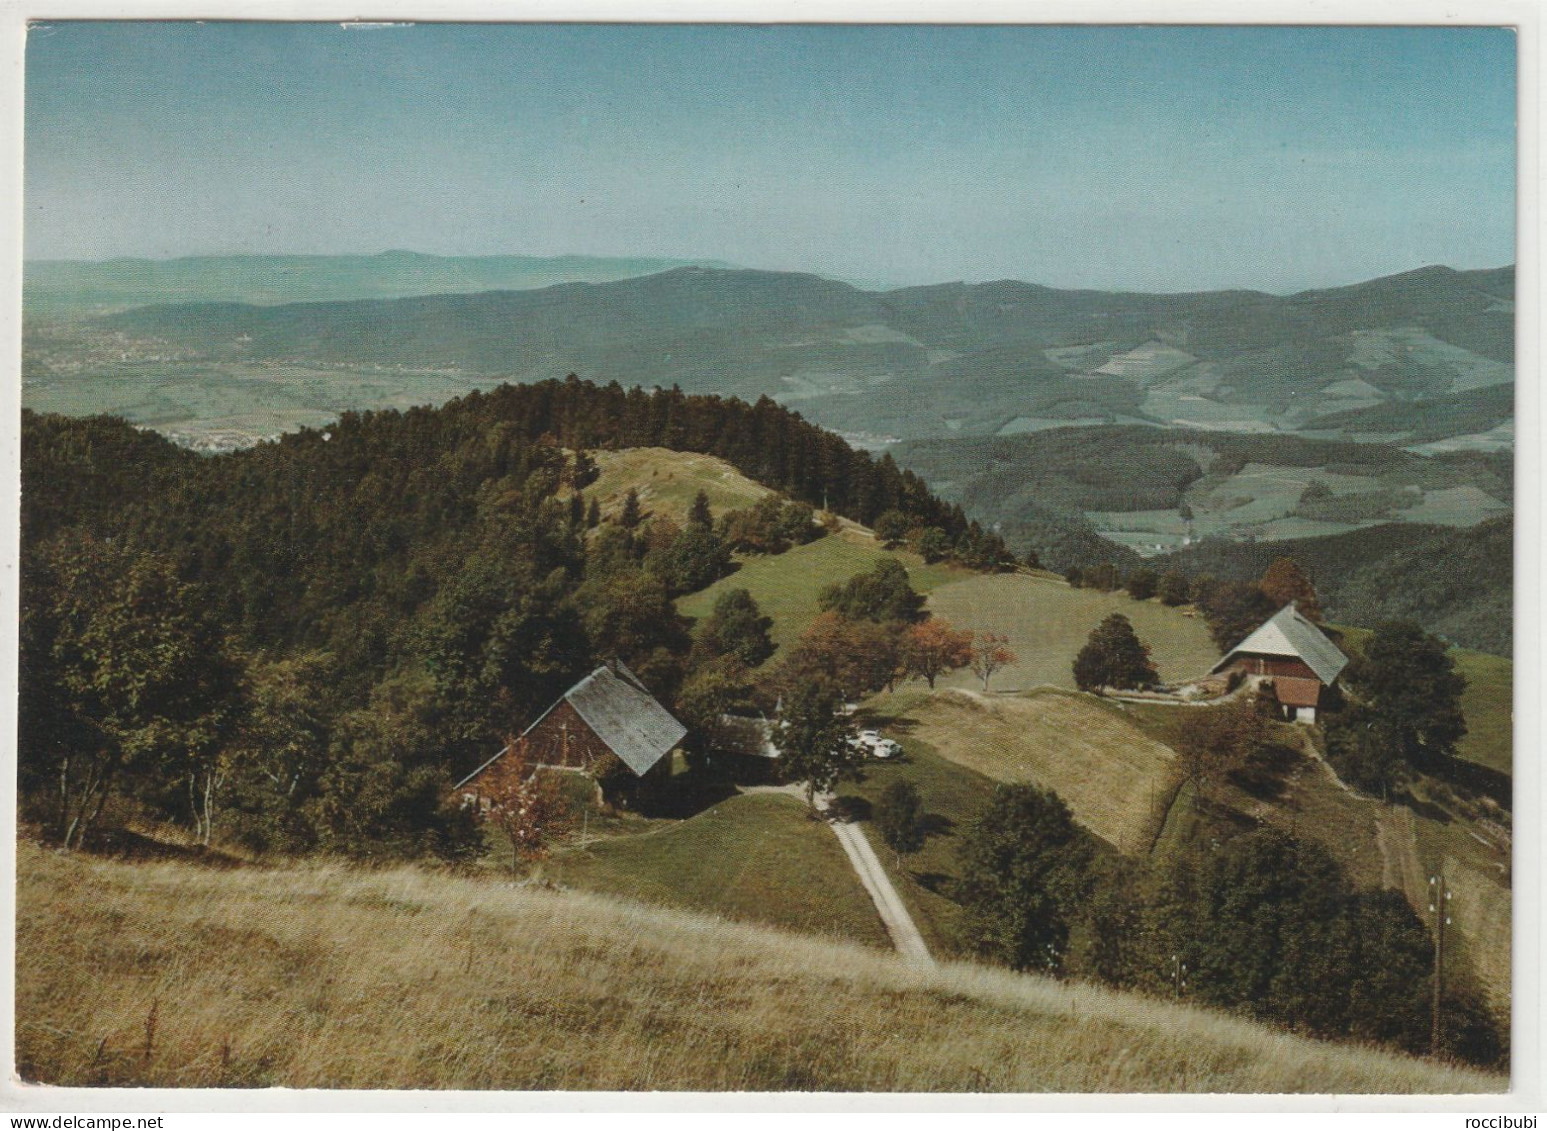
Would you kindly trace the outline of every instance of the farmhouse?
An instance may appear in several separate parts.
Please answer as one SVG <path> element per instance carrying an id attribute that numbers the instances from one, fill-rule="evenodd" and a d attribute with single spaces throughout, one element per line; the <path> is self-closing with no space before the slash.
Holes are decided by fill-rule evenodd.
<path id="1" fill-rule="evenodd" d="M 613 756 L 638 779 L 655 769 L 687 733 L 686 728 L 664 709 L 622 661 L 611 660 L 574 685 L 521 734 L 535 768 L 562 769 L 594 774 Z M 478 779 L 511 748 L 506 746 L 454 787 L 466 801 L 479 802 Z"/>
<path id="2" fill-rule="evenodd" d="M 1216 664 L 1211 673 L 1240 673 L 1260 689 L 1273 695 L 1287 720 L 1313 724 L 1326 689 L 1334 684 L 1349 660 L 1326 636 L 1291 603 L 1254 631 Z"/>

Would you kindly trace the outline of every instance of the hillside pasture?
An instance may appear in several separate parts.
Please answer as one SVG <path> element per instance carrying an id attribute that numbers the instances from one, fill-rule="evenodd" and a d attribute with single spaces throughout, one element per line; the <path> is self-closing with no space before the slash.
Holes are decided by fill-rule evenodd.
<path id="1" fill-rule="evenodd" d="M 695 914 L 408 868 L 368 871 L 334 865 L 219 871 L 187 863 L 136 864 L 53 854 L 23 841 L 17 857 L 16 1067 L 23 1080 L 62 1086 L 240 1087 L 553 1090 L 1457 1093 L 1503 1092 L 1508 1078 L 1360 1048 L 1317 1042 L 1204 1010 L 965 964 L 925 971 L 874 949 L 810 939 Z"/>
<path id="2" fill-rule="evenodd" d="M 943 584 L 971 575 L 962 569 L 944 564 L 926 565 L 918 555 L 905 551 L 886 551 L 865 529 L 845 524 L 844 529 L 778 555 L 752 555 L 739 558 L 739 569 L 706 589 L 678 600 L 677 608 L 685 615 L 696 618 L 707 617 L 722 594 L 736 588 L 747 588 L 764 614 L 775 621 L 770 635 L 781 649 L 793 644 L 819 612 L 819 595 L 826 585 L 843 582 L 855 574 L 871 571 L 883 557 L 894 557 L 904 564 L 914 589 L 928 593 Z"/>
<path id="3" fill-rule="evenodd" d="M 1148 646 L 1162 681 L 1181 681 L 1204 675 L 1219 657 L 1203 620 L 1153 601 L 1134 601 L 1125 593 L 1072 588 L 1065 581 L 1046 575 L 1017 573 L 993 575 L 972 575 L 934 589 L 927 608 L 958 628 L 1005 634 L 1018 660 L 993 677 L 991 691 L 1025 690 L 1045 686 L 1073 689 L 1072 662 L 1094 628 L 1112 612 L 1127 616 L 1141 640 Z M 941 679 L 941 686 L 958 687 L 980 686 L 968 670 Z"/>
<path id="4" fill-rule="evenodd" d="M 1082 825 L 1123 852 L 1147 852 L 1156 834 L 1159 809 L 1174 785 L 1174 752 L 1127 719 L 1121 710 L 1086 694 L 1044 691 L 1026 695 L 985 696 L 969 690 L 940 690 L 931 694 L 910 692 L 875 704 L 877 710 L 895 716 L 894 728 L 946 759 L 997 782 L 1030 782 L 1059 793 Z"/>
<path id="5" fill-rule="evenodd" d="M 1468 680 L 1461 702 L 1469 733 L 1459 742 L 1458 753 L 1461 757 L 1506 774 L 1513 774 L 1513 665 L 1510 660 L 1484 653 L 1456 648 L 1451 653 L 1458 669 Z"/>
<path id="6" fill-rule="evenodd" d="M 874 700 L 863 720 L 901 743 L 906 756 L 900 760 L 868 762 L 863 781 L 841 783 L 836 792 L 841 797 L 857 797 L 875 807 L 890 784 L 901 780 L 913 784 L 920 796 L 926 833 L 922 848 L 899 862 L 884 842 L 873 820 L 861 824 L 933 955 L 940 959 L 960 953 L 962 906 L 947 895 L 951 879 L 958 875 L 958 845 L 970 826 L 990 802 L 997 782 L 941 755 L 913 729 L 916 723 L 902 707 L 921 697 L 903 693 Z"/>
<path id="7" fill-rule="evenodd" d="M 587 497 L 597 499 L 603 516 L 620 514 L 627 491 L 632 487 L 638 493 L 642 512 L 684 523 L 698 491 L 704 491 L 716 518 L 727 511 L 749 507 L 773 491 L 743 475 L 725 461 L 712 456 L 658 448 L 644 447 L 591 453 L 601 474 L 586 490 Z"/>
<path id="8" fill-rule="evenodd" d="M 886 930 L 836 838 L 818 821 L 808 819 L 803 802 L 781 794 L 752 794 L 732 797 L 682 822 L 662 823 L 648 832 L 602 839 L 581 848 L 573 841 L 543 864 L 543 876 L 564 886 L 671 907 L 881 947 L 890 946 Z"/>

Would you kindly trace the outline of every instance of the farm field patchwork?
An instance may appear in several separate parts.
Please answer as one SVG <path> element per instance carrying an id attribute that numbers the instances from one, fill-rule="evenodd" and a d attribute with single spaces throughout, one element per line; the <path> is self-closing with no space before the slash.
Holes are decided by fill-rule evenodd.
<path id="1" fill-rule="evenodd" d="M 22 402 L 28 409 L 72 415 L 114 414 L 143 427 L 152 427 L 180 443 L 219 450 L 242 447 L 303 427 L 320 427 L 337 419 L 342 412 L 364 406 L 380 410 L 439 404 L 495 382 L 442 370 L 424 371 L 371 366 L 312 366 L 252 361 L 203 361 L 106 365 L 91 372 L 24 376 Z"/>

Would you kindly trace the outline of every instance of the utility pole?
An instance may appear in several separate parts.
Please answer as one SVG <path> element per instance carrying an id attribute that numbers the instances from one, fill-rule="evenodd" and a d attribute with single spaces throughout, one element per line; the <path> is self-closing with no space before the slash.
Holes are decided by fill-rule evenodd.
<path id="1" fill-rule="evenodd" d="M 1431 1028 L 1431 1056 L 1438 1056 L 1442 1048 L 1442 1036 L 1441 1017 L 1445 928 L 1451 923 L 1450 909 L 1451 893 L 1442 872 L 1429 878 L 1429 910 L 1434 916 L 1434 931 L 1435 941 Z"/>
<path id="2" fill-rule="evenodd" d="M 1173 983 L 1174 997 L 1179 1000 L 1187 987 L 1187 967 L 1185 962 L 1181 961 L 1179 955 L 1173 954 L 1172 959 L 1171 979 Z"/>

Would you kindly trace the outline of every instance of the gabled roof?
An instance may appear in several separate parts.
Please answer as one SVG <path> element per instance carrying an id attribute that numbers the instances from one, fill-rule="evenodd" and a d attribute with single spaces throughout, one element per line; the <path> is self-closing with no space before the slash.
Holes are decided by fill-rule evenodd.
<path id="1" fill-rule="evenodd" d="M 569 690 L 564 696 L 601 740 L 636 774 L 643 775 L 687 734 L 687 730 L 635 681 L 616 674 L 610 666 L 602 666 Z"/>
<path id="2" fill-rule="evenodd" d="M 688 731 L 656 701 L 621 660 L 613 660 L 598 668 L 571 688 L 523 732 L 523 737 L 540 725 L 560 702 L 567 701 L 603 742 L 637 775 L 642 775 L 679 743 Z M 510 749 L 507 745 L 453 787 L 459 789 L 477 777 Z"/>
<path id="3" fill-rule="evenodd" d="M 1217 672 L 1228 666 L 1237 655 L 1246 654 L 1298 657 L 1306 663 L 1323 683 L 1331 686 L 1347 663 L 1349 659 L 1310 621 L 1291 602 L 1232 649 L 1211 671 Z"/>

